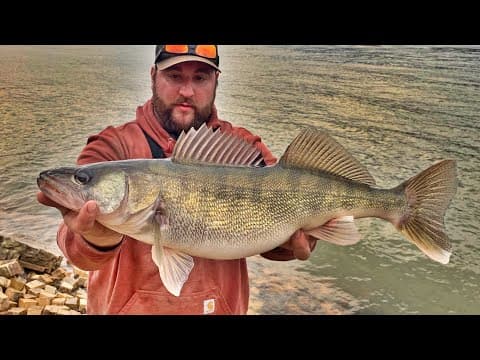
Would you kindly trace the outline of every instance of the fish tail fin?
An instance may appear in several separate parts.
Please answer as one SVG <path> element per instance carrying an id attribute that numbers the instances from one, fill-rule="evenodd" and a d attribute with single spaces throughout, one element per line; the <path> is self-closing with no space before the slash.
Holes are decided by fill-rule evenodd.
<path id="1" fill-rule="evenodd" d="M 456 175 L 456 162 L 453 160 L 444 160 L 437 163 L 401 184 L 397 189 L 404 191 L 407 199 L 407 209 L 396 226 L 398 230 L 402 233 L 429 257 L 443 264 L 448 264 L 451 253 L 451 244 L 445 232 L 444 217 L 447 208 L 456 191 L 457 184 Z"/>

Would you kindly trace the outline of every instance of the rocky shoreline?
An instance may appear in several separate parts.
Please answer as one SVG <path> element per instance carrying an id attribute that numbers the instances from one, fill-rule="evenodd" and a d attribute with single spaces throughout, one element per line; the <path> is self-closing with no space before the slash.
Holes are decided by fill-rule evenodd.
<path id="1" fill-rule="evenodd" d="M 88 272 L 76 268 L 67 263 L 62 265 L 63 258 L 44 250 L 33 247 L 24 242 L 0 235 L 0 315 L 80 315 L 86 313 L 87 299 L 87 287 Z"/>
<path id="2" fill-rule="evenodd" d="M 0 315 L 80 315 L 86 313 L 87 299 L 86 282 L 87 284 L 88 273 L 73 267 L 71 272 L 63 267 L 59 267 L 50 274 L 24 269 L 17 259 L 12 260 L 0 260 Z"/>

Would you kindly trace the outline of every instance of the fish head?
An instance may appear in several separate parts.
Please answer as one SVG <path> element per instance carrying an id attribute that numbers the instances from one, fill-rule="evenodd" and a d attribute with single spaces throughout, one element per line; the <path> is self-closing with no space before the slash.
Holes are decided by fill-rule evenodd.
<path id="1" fill-rule="evenodd" d="M 120 168 L 109 166 L 102 164 L 92 164 L 79 167 L 62 167 L 41 172 L 37 179 L 38 186 L 45 195 L 54 201 L 65 207 L 78 212 L 82 206 L 89 200 L 96 200 L 101 215 L 106 215 L 111 214 L 121 208 L 128 193 L 128 181 L 126 173 Z"/>

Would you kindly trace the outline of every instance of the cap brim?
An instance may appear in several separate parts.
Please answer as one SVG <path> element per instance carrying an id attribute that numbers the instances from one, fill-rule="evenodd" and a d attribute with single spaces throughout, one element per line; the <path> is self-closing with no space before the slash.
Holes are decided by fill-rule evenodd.
<path id="1" fill-rule="evenodd" d="M 211 66 L 217 70 L 220 71 L 220 69 L 211 61 L 205 58 L 199 57 L 200 56 L 188 55 L 178 55 L 180 56 L 175 56 L 161 61 L 156 64 L 158 69 L 160 70 L 164 70 L 172 66 L 183 62 L 194 61 L 205 63 Z"/>

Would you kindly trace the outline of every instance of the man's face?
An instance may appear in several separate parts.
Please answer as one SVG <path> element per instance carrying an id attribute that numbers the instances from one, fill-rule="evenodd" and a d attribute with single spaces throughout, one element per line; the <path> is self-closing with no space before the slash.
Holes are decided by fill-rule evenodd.
<path id="1" fill-rule="evenodd" d="M 206 64 L 193 61 L 178 64 L 161 71 L 152 67 L 152 88 L 153 94 L 152 101 L 155 112 L 162 124 L 169 133 L 179 135 L 182 130 L 186 130 L 193 126 L 197 128 L 209 119 L 215 98 L 218 74 L 213 68 Z"/>

